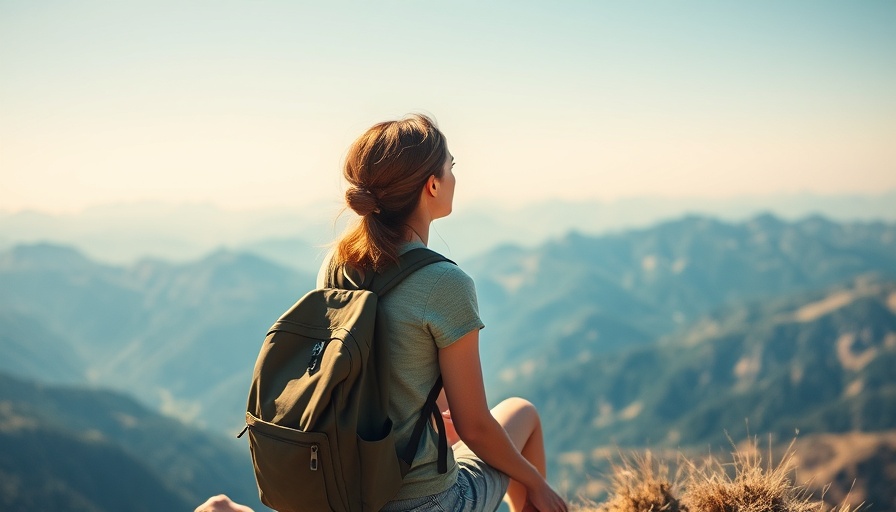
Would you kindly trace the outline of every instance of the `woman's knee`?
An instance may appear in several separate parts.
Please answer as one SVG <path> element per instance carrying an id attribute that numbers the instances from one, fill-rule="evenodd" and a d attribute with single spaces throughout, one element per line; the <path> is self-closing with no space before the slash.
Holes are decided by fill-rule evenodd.
<path id="1" fill-rule="evenodd" d="M 532 413 L 537 414 L 537 410 L 535 406 L 529 401 L 523 398 L 519 397 L 513 397 L 505 399 L 498 405 L 518 410 L 523 410 Z"/>
<path id="2" fill-rule="evenodd" d="M 518 397 L 513 397 L 504 400 L 492 409 L 493 415 L 500 420 L 504 417 L 508 422 L 512 421 L 516 422 L 521 421 L 530 424 L 532 429 L 534 429 L 540 426 L 540 418 L 536 407 L 528 400 Z"/>
<path id="3" fill-rule="evenodd" d="M 538 468 L 541 473 L 545 473 L 544 452 L 541 425 L 539 415 L 534 405 L 527 400 L 520 398 L 510 398 L 502 402 L 492 410 L 492 414 L 504 429 L 517 449 Z"/>

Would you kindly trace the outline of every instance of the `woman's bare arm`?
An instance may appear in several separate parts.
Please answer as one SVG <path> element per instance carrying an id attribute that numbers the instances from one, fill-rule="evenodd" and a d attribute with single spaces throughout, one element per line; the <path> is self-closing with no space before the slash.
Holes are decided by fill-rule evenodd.
<path id="1" fill-rule="evenodd" d="M 445 393 L 455 428 L 462 441 L 485 462 L 526 487 L 529 499 L 539 511 L 566 511 L 566 506 L 562 499 L 553 491 L 535 467 L 523 457 L 503 428 L 492 415 L 487 404 L 478 350 L 479 330 L 473 330 L 439 352 L 439 363 L 443 378 Z"/>

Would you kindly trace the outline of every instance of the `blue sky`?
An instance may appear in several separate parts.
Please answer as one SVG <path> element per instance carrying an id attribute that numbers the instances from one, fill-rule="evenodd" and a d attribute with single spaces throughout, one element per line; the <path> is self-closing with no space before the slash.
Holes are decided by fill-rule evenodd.
<path id="1" fill-rule="evenodd" d="M 40 2 L 0 0 L 0 210 L 76 211 L 94 205 L 137 201 L 204 202 L 235 210 L 301 204 L 340 197 L 340 163 L 350 142 L 372 123 L 414 111 L 431 113 L 446 133 L 457 162 L 458 202 L 490 200 L 511 205 L 546 199 L 612 199 L 637 196 L 711 197 L 808 191 L 822 194 L 882 192 L 896 187 L 896 1 L 693 2 L 421 2 L 313 3 L 264 1 Z"/>

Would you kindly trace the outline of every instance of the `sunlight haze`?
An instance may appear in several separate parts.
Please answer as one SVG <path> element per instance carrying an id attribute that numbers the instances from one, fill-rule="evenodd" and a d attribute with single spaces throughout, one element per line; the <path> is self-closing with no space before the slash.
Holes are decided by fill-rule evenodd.
<path id="1" fill-rule="evenodd" d="M 254 2 L 34 2 L 6 0 L 0 3 L 0 211 L 74 212 L 96 205 L 142 201 L 208 203 L 230 210 L 282 207 L 340 197 L 340 163 L 351 141 L 372 123 L 414 112 L 431 113 L 446 134 L 457 161 L 458 202 L 489 200 L 511 206 L 547 199 L 614 199 L 639 196 L 712 197 L 800 192 L 873 194 L 896 189 L 896 3 L 887 1 L 845 2 L 487 2 Z"/>

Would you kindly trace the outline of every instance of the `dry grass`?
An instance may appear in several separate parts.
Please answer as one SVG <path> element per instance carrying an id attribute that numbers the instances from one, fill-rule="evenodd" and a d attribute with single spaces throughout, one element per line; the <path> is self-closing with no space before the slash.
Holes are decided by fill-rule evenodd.
<path id="1" fill-rule="evenodd" d="M 810 499 L 804 488 L 794 485 L 792 478 L 795 468 L 792 448 L 788 449 L 780 462 L 776 465 L 771 465 L 771 454 L 768 462 L 763 466 L 761 452 L 755 441 L 734 451 L 732 455 L 733 462 L 727 465 L 714 461 L 702 467 L 691 466 L 687 489 L 684 498 L 694 510 L 709 512 L 808 512 L 820 510 L 824 503 Z"/>
<path id="2" fill-rule="evenodd" d="M 793 443 L 777 464 L 773 464 L 770 448 L 765 463 L 757 441 L 754 439 L 733 450 L 731 461 L 723 463 L 713 456 L 703 461 L 694 461 L 680 455 L 675 477 L 670 477 L 668 464 L 655 460 L 649 451 L 643 455 L 623 456 L 620 463 L 612 465 L 611 490 L 608 500 L 599 504 L 584 504 L 575 509 L 581 512 L 658 512 L 662 511 L 695 512 L 858 512 L 847 504 L 831 508 L 819 497 L 811 496 L 805 487 L 795 484 L 793 478 L 796 468 Z"/>
<path id="3" fill-rule="evenodd" d="M 657 512 L 661 511 L 676 512 L 688 511 L 675 496 L 678 478 L 670 478 L 669 466 L 661 461 L 656 461 L 651 452 L 647 451 L 644 455 L 637 455 L 630 457 L 623 456 L 620 464 L 612 464 L 611 498 L 603 504 L 582 508 L 581 510 L 595 510 L 599 512 L 639 512 L 646 511 Z"/>

